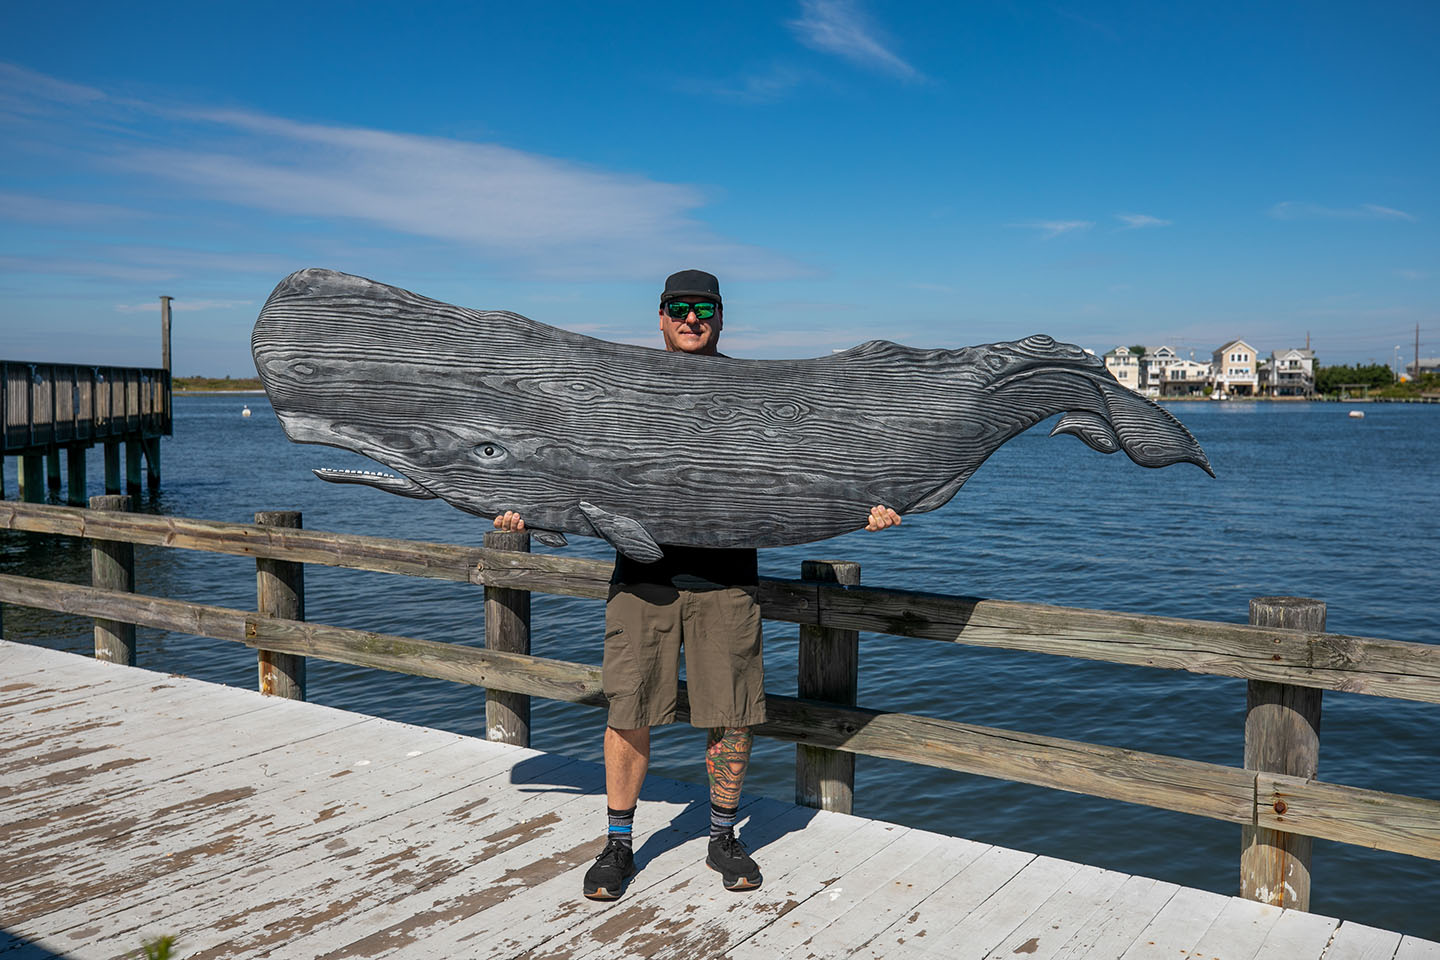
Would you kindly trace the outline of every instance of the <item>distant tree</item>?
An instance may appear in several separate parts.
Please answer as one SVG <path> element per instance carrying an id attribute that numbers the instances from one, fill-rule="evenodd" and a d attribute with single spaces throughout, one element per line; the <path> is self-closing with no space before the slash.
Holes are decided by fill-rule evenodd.
<path id="1" fill-rule="evenodd" d="M 1390 386 L 1394 380 L 1393 372 L 1388 366 L 1381 364 L 1353 365 L 1319 366 L 1316 371 L 1316 391 L 1322 393 L 1333 393 L 1339 391 L 1343 385 L 1352 384 L 1362 385 L 1374 389 Z"/>
<path id="2" fill-rule="evenodd" d="M 1146 351 L 1146 347 L 1143 345 L 1132 345 L 1128 348 L 1136 358 L 1143 357 Z"/>

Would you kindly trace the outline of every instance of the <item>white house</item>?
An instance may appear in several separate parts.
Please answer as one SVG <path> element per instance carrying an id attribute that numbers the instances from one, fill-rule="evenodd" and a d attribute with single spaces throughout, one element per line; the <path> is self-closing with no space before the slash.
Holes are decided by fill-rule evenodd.
<path id="1" fill-rule="evenodd" d="M 1106 368 L 1119 383 L 1137 392 L 1141 391 L 1139 358 L 1135 356 L 1127 346 L 1121 345 L 1105 353 L 1103 357 Z"/>
<path id="2" fill-rule="evenodd" d="M 1199 362 L 1192 359 L 1179 359 L 1166 368 L 1166 381 L 1161 387 L 1161 394 L 1168 396 L 1184 396 L 1201 394 L 1206 386 L 1210 384 L 1212 379 L 1212 369 L 1210 364 Z"/>
<path id="3" fill-rule="evenodd" d="M 1292 348 L 1273 352 L 1265 368 L 1267 386 L 1272 394 L 1278 396 L 1309 396 L 1314 393 L 1315 377 L 1315 356 L 1313 351 L 1305 348 Z"/>
<path id="4" fill-rule="evenodd" d="M 1212 366 L 1216 392 L 1223 396 L 1254 396 L 1258 389 L 1256 350 L 1243 340 L 1234 340 L 1215 350 L 1212 355 Z"/>
<path id="5" fill-rule="evenodd" d="M 1163 393 L 1169 367 L 1181 359 L 1173 348 L 1167 345 L 1155 347 L 1147 346 L 1144 354 L 1140 359 L 1140 383 L 1146 396 L 1158 396 Z"/>

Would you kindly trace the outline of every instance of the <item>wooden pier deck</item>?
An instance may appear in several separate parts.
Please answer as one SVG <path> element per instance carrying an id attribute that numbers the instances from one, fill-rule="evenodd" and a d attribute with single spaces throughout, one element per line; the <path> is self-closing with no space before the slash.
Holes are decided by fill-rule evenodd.
<path id="1" fill-rule="evenodd" d="M 877 821 L 757 798 L 745 805 L 741 831 L 766 873 L 762 890 L 729 894 L 703 865 L 707 802 L 703 787 L 652 778 L 643 797 L 636 842 L 641 871 L 621 902 L 597 905 L 578 897 L 581 873 L 602 842 L 603 770 L 595 764 L 0 640 L 0 960 L 134 957 L 143 940 L 173 933 L 179 957 L 577 958 L 582 957 L 1157 958 L 1440 959 L 1440 944 L 1346 922 Z"/>

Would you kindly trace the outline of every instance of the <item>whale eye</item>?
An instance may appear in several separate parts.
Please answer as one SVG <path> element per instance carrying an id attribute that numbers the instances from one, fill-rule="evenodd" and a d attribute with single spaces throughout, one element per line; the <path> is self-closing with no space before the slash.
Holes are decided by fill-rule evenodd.
<path id="1" fill-rule="evenodd" d="M 503 448 L 492 442 L 484 442 L 474 446 L 473 451 L 477 458 L 483 460 L 492 460 L 503 456 L 505 452 Z"/>

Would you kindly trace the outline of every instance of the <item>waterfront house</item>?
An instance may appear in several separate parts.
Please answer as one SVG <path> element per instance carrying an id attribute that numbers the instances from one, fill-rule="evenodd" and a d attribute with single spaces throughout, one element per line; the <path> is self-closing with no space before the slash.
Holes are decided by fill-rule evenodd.
<path id="1" fill-rule="evenodd" d="M 1139 358 L 1135 356 L 1127 346 L 1121 345 L 1104 354 L 1103 359 L 1107 369 L 1119 383 L 1137 392 L 1141 391 Z"/>
<path id="2" fill-rule="evenodd" d="M 1166 368 L 1166 378 L 1160 389 L 1162 396 L 1200 396 L 1212 380 L 1212 368 L 1210 364 L 1196 361 L 1192 359 L 1178 359 Z"/>
<path id="3" fill-rule="evenodd" d="M 1213 352 L 1212 357 L 1216 393 L 1223 396 L 1255 396 L 1258 389 L 1257 358 L 1255 349 L 1244 341 L 1238 339 L 1227 343 Z"/>
<path id="4" fill-rule="evenodd" d="M 1173 348 L 1167 345 L 1155 347 L 1147 346 L 1144 354 L 1140 359 L 1140 382 L 1143 394 L 1153 397 L 1161 395 L 1164 391 L 1164 386 L 1168 378 L 1167 373 L 1169 367 L 1181 359 Z"/>
<path id="5" fill-rule="evenodd" d="M 1314 374 L 1315 356 L 1313 350 L 1302 348 L 1292 348 L 1273 352 L 1263 369 L 1265 375 L 1262 381 L 1270 394 L 1276 396 L 1311 396 L 1314 392 L 1315 379 Z"/>

